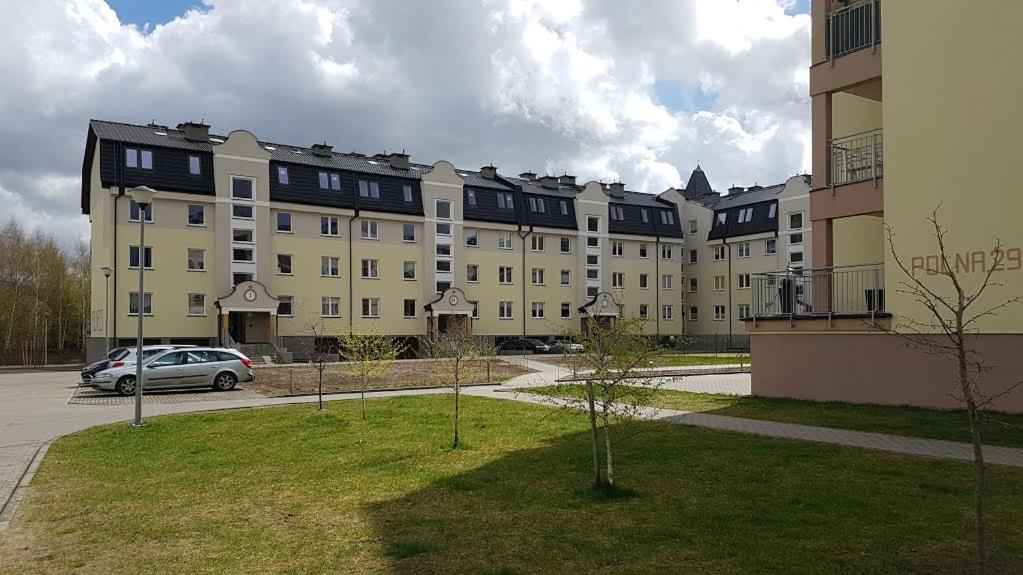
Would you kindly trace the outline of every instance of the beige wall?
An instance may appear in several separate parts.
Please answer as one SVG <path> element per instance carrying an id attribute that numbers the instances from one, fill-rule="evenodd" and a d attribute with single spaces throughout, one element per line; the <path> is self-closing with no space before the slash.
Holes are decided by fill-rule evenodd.
<path id="1" fill-rule="evenodd" d="M 833 221 L 833 263 L 834 267 L 870 264 L 875 264 L 884 261 L 884 245 L 883 218 L 875 216 L 856 216 L 847 218 L 841 218 Z"/>
<path id="2" fill-rule="evenodd" d="M 846 136 L 864 132 L 882 127 L 882 102 L 844 92 L 837 92 L 832 95 L 832 137 L 837 139 Z"/>

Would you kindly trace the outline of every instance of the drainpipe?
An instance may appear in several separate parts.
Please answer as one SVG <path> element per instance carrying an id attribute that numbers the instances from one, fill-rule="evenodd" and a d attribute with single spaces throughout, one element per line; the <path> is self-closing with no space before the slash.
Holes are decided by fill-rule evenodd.
<path id="1" fill-rule="evenodd" d="M 660 307 L 660 287 L 661 283 L 659 270 L 660 250 L 660 240 L 659 236 L 655 236 L 655 252 L 654 256 L 655 262 L 655 307 L 656 335 L 659 345 L 660 341 L 660 316 L 661 312 Z"/>
<path id="2" fill-rule="evenodd" d="M 526 279 L 525 272 L 527 263 L 526 262 L 526 238 L 533 234 L 534 229 L 532 224 L 528 227 L 530 231 L 523 233 L 523 225 L 519 223 L 517 233 L 521 240 L 522 248 L 522 274 L 523 272 L 522 289 L 523 308 L 522 317 L 522 339 L 526 338 L 526 318 L 525 304 L 527 303 L 526 288 Z"/>
<path id="3" fill-rule="evenodd" d="M 117 181 L 118 193 L 115 197 L 113 207 L 113 250 L 114 288 L 110 314 L 111 314 L 112 336 L 116 348 L 117 345 L 117 288 L 119 272 L 117 264 L 118 245 L 117 241 L 118 235 L 118 200 L 122 198 L 125 194 L 125 189 L 123 179 L 123 168 L 124 154 L 123 143 L 118 142 L 117 147 Z M 145 216 L 140 213 L 140 218 Z"/>
<path id="4" fill-rule="evenodd" d="M 732 266 L 731 247 L 726 236 L 723 240 L 723 245 L 726 246 L 726 257 L 728 258 L 727 273 L 727 282 L 726 284 L 728 292 L 727 300 L 728 302 L 726 309 L 725 317 L 728 327 L 728 332 L 726 338 L 726 342 L 727 348 L 731 349 L 732 337 L 732 323 L 731 319 L 732 299 Z"/>
<path id="5" fill-rule="evenodd" d="M 348 225 L 348 251 L 349 269 L 348 280 L 349 302 L 349 323 L 348 330 L 350 336 L 353 332 L 354 305 L 353 296 L 353 246 L 354 240 L 353 231 L 353 223 L 360 215 L 360 209 L 358 203 L 358 197 L 356 194 L 355 199 L 354 214 L 349 218 Z"/>

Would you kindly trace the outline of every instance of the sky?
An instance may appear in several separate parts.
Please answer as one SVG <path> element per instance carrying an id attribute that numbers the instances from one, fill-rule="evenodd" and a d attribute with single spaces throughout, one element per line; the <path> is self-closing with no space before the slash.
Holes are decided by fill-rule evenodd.
<path id="1" fill-rule="evenodd" d="M 303 145 L 326 141 L 339 151 L 381 152 L 405 149 L 416 162 L 449 161 L 471 170 L 492 163 L 502 172 L 573 173 L 580 182 L 620 180 L 634 191 L 653 193 L 684 185 L 699 162 L 714 188 L 723 191 L 733 185 L 771 184 L 810 169 L 809 30 L 808 0 L 648 0 L 638 4 L 611 0 L 139 0 L 0 0 L 4 6 L 0 31 L 0 171 L 0 220 L 14 218 L 26 227 L 53 232 L 62 242 L 88 238 L 88 221 L 79 208 L 81 164 L 89 118 L 170 125 L 203 118 L 217 134 L 245 128 L 263 140 Z"/>

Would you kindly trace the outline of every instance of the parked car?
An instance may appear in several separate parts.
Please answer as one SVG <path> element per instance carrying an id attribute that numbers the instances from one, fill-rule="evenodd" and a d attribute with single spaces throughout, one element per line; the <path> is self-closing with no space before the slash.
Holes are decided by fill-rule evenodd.
<path id="1" fill-rule="evenodd" d="M 86 384 L 90 382 L 96 373 L 109 368 L 111 363 L 124 357 L 128 352 L 128 348 L 122 347 L 118 347 L 111 350 L 101 358 L 87 365 L 81 369 L 81 381 Z"/>
<path id="2" fill-rule="evenodd" d="M 230 391 L 239 382 L 249 382 L 254 380 L 251 360 L 236 350 L 224 348 L 194 347 L 183 349 L 165 349 L 143 360 L 143 390 L 195 387 L 210 387 L 219 391 Z M 136 365 L 126 364 L 96 373 L 91 384 L 99 389 L 117 392 L 122 395 L 133 395 L 136 390 Z M 143 355 L 149 350 L 143 349 Z"/>
<path id="3" fill-rule="evenodd" d="M 85 368 L 82 371 L 82 382 L 87 385 L 92 385 L 92 381 L 97 373 L 106 369 L 117 368 L 134 365 L 136 361 L 137 351 L 137 347 L 124 347 L 115 349 L 124 350 L 115 358 L 106 360 L 106 366 L 102 365 L 104 361 L 102 359 L 87 367 L 95 366 L 88 375 Z M 194 347 L 194 345 L 176 344 L 168 344 L 166 345 L 153 345 L 143 346 L 143 357 L 146 359 L 167 350 Z"/>
<path id="4" fill-rule="evenodd" d="M 550 353 L 561 354 L 567 354 L 580 353 L 586 350 L 582 344 L 568 340 L 553 341 L 549 346 L 550 348 Z"/>
<path id="5" fill-rule="evenodd" d="M 499 348 L 503 351 L 527 351 L 535 353 L 550 353 L 551 350 L 549 345 L 539 340 L 531 338 L 518 338 L 505 341 Z"/>

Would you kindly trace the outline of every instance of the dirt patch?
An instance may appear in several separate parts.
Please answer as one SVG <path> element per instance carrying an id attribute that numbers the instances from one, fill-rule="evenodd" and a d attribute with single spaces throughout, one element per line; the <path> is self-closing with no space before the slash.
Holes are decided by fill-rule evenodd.
<path id="1" fill-rule="evenodd" d="M 246 388 L 270 396 L 278 396 L 317 393 L 318 371 L 314 366 L 307 364 L 290 364 L 277 366 L 254 366 L 255 381 L 246 384 Z M 369 389 L 377 390 L 431 387 L 438 385 L 430 360 L 406 360 L 394 362 L 386 375 L 374 383 Z M 323 392 L 357 391 L 359 386 L 352 376 L 350 366 L 343 363 L 331 363 L 324 369 Z M 489 377 L 477 383 L 499 383 L 518 375 L 533 371 L 496 359 L 480 361 L 484 364 L 482 371 L 486 372 L 489 365 Z"/>

